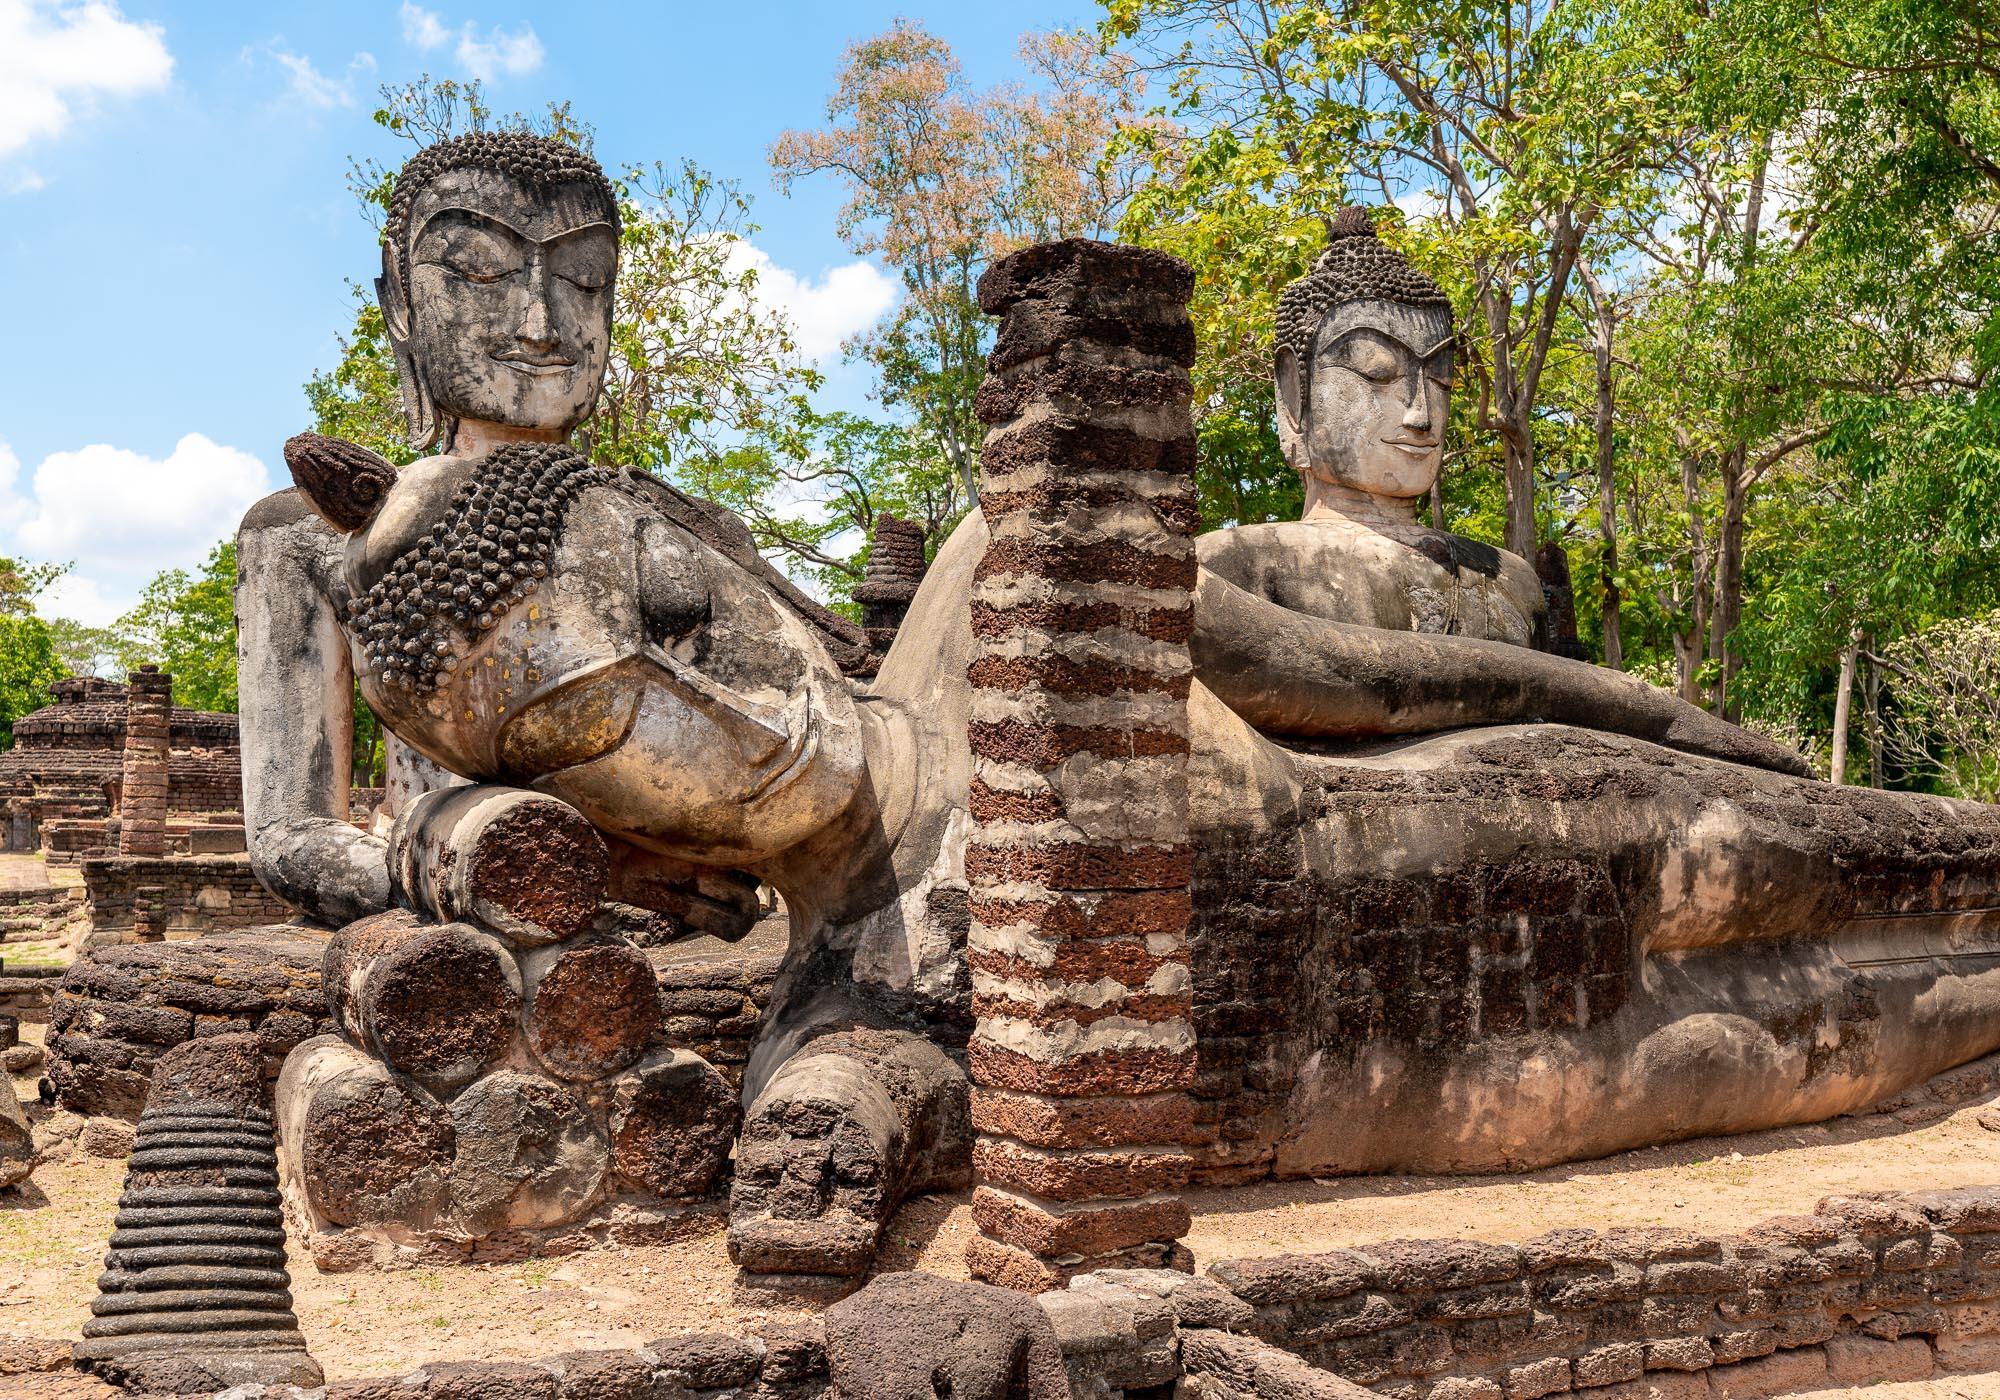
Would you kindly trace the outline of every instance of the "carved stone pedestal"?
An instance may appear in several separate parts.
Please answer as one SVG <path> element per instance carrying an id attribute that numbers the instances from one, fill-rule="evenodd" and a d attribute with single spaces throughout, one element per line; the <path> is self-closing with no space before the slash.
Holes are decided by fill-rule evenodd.
<path id="1" fill-rule="evenodd" d="M 73 1354 L 78 1366 L 133 1391 L 180 1394 L 254 1385 L 320 1386 L 321 1368 L 308 1354 L 292 1308 L 262 1045 L 252 1034 L 228 1034 L 186 1043 L 161 1057 L 136 1134 L 98 1296 Z"/>

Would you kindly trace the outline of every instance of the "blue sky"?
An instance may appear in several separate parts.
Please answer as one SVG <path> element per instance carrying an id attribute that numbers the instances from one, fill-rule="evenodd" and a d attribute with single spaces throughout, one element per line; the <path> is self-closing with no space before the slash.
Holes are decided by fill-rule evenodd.
<path id="1" fill-rule="evenodd" d="M 0 0 L 0 312 L 11 332 L 0 347 L 0 553 L 77 565 L 44 608 L 100 624 L 124 609 L 156 569 L 195 566 L 255 497 L 286 483 L 279 445 L 307 423 L 302 383 L 336 357 L 335 335 L 352 317 L 346 283 L 373 275 L 378 254 L 343 180 L 350 156 L 398 154 L 370 119 L 378 84 L 432 75 L 483 78 L 496 110 L 534 110 L 562 98 L 597 129 L 599 153 L 608 163 L 690 157 L 751 193 L 768 294 L 794 316 L 805 344 L 826 348 L 830 402 L 859 407 L 866 382 L 829 348 L 884 310 L 893 285 L 842 247 L 833 225 L 840 192 L 830 180 L 806 181 L 785 199 L 771 190 L 765 152 L 781 130 L 819 124 L 843 46 L 908 14 L 948 40 L 977 85 L 1015 77 L 1014 44 L 1024 29 L 1094 24 L 1099 9 L 1084 0 L 1032 0 L 1016 5 L 827 3 L 661 4 L 384 3 L 307 5 Z"/>

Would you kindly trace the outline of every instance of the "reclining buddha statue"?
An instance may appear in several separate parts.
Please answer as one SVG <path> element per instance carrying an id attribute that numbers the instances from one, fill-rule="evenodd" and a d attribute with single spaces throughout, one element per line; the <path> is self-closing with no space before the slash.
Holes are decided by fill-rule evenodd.
<path id="1" fill-rule="evenodd" d="M 1188 1135 L 1199 1181 L 1391 1170 L 1484 1172 L 1837 1114 L 2000 1046 L 2000 811 L 1811 781 L 1797 756 L 1631 678 L 1533 649 L 1542 597 L 1532 568 L 1513 555 L 1414 524 L 1410 504 L 1436 480 L 1455 349 L 1449 304 L 1352 212 L 1316 269 L 1283 298 L 1276 372 L 1281 440 L 1308 485 L 1304 520 L 1200 535 L 1186 719 L 1193 869 L 1190 950 L 1198 1063 Z M 761 561 L 739 521 L 642 473 L 594 466 L 565 445 L 597 399 L 610 349 L 619 211 L 596 165 L 560 142 L 487 133 L 429 148 L 403 170 L 385 228 L 381 300 L 421 461 L 315 472 L 251 510 L 240 535 L 239 608 L 247 819 L 255 869 L 276 891 L 330 926 L 373 917 L 401 898 L 386 843 L 345 821 L 351 693 L 359 691 L 403 747 L 453 779 L 543 793 L 580 812 L 608 846 L 616 899 L 700 909 L 704 927 L 729 931 L 760 881 L 784 895 L 791 945 L 743 1082 L 729 1245 L 752 1271 L 861 1273 L 903 1195 L 966 1182 L 971 1168 L 963 1051 L 973 1023 L 967 900 L 974 577 L 990 539 L 977 511 L 943 545 L 876 677 L 859 688 L 841 673 L 862 639 Z"/>

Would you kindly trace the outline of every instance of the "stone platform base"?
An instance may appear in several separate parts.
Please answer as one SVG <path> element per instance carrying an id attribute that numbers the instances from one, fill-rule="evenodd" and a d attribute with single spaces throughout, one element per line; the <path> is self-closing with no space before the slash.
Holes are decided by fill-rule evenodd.
<path id="1" fill-rule="evenodd" d="M 608 1202 L 582 1220 L 561 1227 L 542 1230 L 507 1229 L 473 1239 L 411 1236 L 397 1241 L 367 1230 L 337 1227 L 312 1228 L 294 1202 L 288 1202 L 287 1221 L 294 1238 L 303 1244 L 318 1269 L 326 1273 L 475 1264 L 505 1264 L 532 1258 L 557 1257 L 606 1246 L 658 1246 L 724 1230 L 727 1223 L 726 1199 L 719 1195 L 713 1200 L 675 1205 L 634 1196 Z"/>
<path id="2" fill-rule="evenodd" d="M 326 934 L 286 924 L 208 935 L 196 940 L 127 945 L 93 950 L 74 962 L 54 990 L 49 1016 L 49 1073 L 64 1108 L 88 1116 L 137 1117 L 158 1056 L 185 1040 L 226 1031 L 253 1031 L 265 1042 L 267 1074 L 274 1079 L 286 1053 L 299 1042 L 330 1028 L 320 981 Z"/>

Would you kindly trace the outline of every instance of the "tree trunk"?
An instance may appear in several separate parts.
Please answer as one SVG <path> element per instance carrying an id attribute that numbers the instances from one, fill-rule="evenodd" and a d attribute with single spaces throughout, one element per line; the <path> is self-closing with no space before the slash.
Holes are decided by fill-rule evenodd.
<path id="1" fill-rule="evenodd" d="M 1740 704 L 1729 694 L 1739 663 L 1731 642 L 1740 618 L 1742 589 L 1744 520 L 1750 489 L 1747 443 L 1740 442 L 1723 457 L 1723 511 L 1718 533 L 1715 575 L 1715 603 L 1711 621 L 1710 654 L 1716 666 L 1712 709 L 1720 716 L 1734 720 L 1740 716 Z M 1765 137 L 1752 174 L 1744 216 L 1742 273 L 1746 275 L 1755 267 L 1772 141 Z"/>
<path id="2" fill-rule="evenodd" d="M 1533 441 L 1525 423 L 1520 423 L 1517 432 L 1504 435 L 1504 466 L 1507 507 L 1505 543 L 1509 551 L 1532 562 L 1537 544 L 1534 489 L 1535 481 Z"/>
<path id="3" fill-rule="evenodd" d="M 1829 780 L 1834 785 L 1844 785 L 1848 746 L 1848 736 L 1854 675 L 1859 647 L 1859 637 L 1857 632 L 1843 651 L 1837 689 Z"/>
<path id="4" fill-rule="evenodd" d="M 1723 511 L 1718 533 L 1714 574 L 1715 601 L 1711 615 L 1709 655 L 1717 664 L 1711 708 L 1716 714 L 1734 721 L 1740 717 L 1740 704 L 1729 693 L 1741 663 L 1733 648 L 1733 634 L 1740 619 L 1743 576 L 1744 527 L 1749 496 L 1740 447 L 1725 458 Z"/>
<path id="5" fill-rule="evenodd" d="M 1884 782 L 1881 736 L 1880 696 L 1881 678 L 1880 668 L 1870 656 L 1867 665 L 1864 684 L 1864 732 L 1869 751 L 1869 787 L 1877 789 L 1883 788 Z M 1870 636 L 1864 649 L 1872 654 L 1874 641 Z"/>
<path id="6" fill-rule="evenodd" d="M 1676 634 L 1675 643 L 1681 697 L 1691 704 L 1701 704 L 1699 673 L 1708 626 L 1710 597 L 1710 574 L 1708 550 L 1701 519 L 1699 480 L 1700 459 L 1696 453 L 1684 453 L 1681 464 L 1684 501 L 1687 512 L 1690 550 L 1692 623 L 1685 634 Z"/>
<path id="7" fill-rule="evenodd" d="M 1601 544 L 1600 614 L 1604 665 L 1614 670 L 1622 670 L 1621 596 L 1616 572 L 1618 562 L 1616 500 L 1614 410 L 1612 367 L 1612 309 L 1608 303 L 1593 295 L 1596 312 L 1595 356 L 1596 360 L 1596 399 L 1594 420 L 1599 498 L 1598 503 Z"/>

